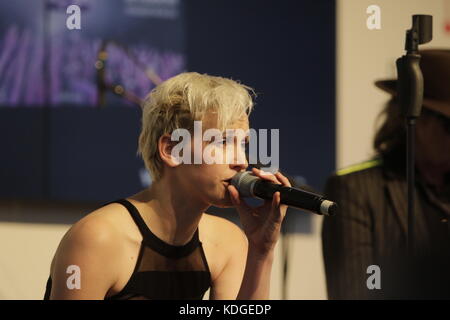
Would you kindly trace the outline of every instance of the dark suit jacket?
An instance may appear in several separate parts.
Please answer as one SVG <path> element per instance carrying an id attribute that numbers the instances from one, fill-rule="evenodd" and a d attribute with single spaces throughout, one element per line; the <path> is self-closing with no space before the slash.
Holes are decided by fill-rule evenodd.
<path id="1" fill-rule="evenodd" d="M 406 254 L 407 226 L 408 222 L 407 211 L 407 188 L 405 179 L 385 169 L 380 161 L 370 163 L 362 169 L 350 170 L 346 173 L 333 175 L 328 180 L 324 192 L 326 197 L 338 203 L 339 211 L 337 215 L 332 217 L 325 217 L 322 230 L 322 243 L 329 299 L 406 298 L 400 292 L 396 291 L 397 287 L 405 285 L 400 279 L 402 274 L 406 277 L 406 273 L 401 273 L 403 267 L 408 271 L 408 265 L 397 263 L 397 259 Z M 414 234 L 416 243 L 415 250 L 419 255 L 428 253 L 432 245 L 416 189 L 415 215 L 416 219 Z M 381 269 L 381 290 L 369 290 L 366 283 L 369 276 L 366 269 L 371 265 L 378 265 Z M 405 280 L 414 282 L 409 273 Z M 394 283 L 397 278 L 398 282 Z"/>

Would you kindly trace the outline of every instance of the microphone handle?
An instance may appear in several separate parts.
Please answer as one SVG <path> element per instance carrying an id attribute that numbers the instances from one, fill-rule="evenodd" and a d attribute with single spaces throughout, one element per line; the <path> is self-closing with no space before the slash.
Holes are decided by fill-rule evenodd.
<path id="1" fill-rule="evenodd" d="M 272 199 L 274 193 L 280 191 L 281 203 L 303 210 L 322 215 L 322 214 L 333 215 L 335 210 L 336 204 L 324 199 L 322 196 L 303 190 L 292 187 L 287 187 L 260 180 L 260 181 L 255 182 L 252 192 L 255 196 L 268 200 Z"/>

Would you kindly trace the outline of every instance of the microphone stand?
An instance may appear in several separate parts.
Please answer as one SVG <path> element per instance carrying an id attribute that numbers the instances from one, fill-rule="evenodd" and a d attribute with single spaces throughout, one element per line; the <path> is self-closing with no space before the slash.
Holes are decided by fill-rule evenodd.
<path id="1" fill-rule="evenodd" d="M 408 222 L 407 246 L 408 256 L 413 259 L 414 253 L 414 228 L 415 222 L 414 211 L 415 189 L 415 133 L 416 119 L 420 116 L 423 100 L 424 85 L 423 76 L 419 65 L 421 57 L 418 50 L 418 45 L 432 41 L 432 16 L 428 15 L 413 15 L 412 20 L 412 28 L 406 31 L 405 49 L 408 53 L 397 59 L 396 63 L 398 76 L 397 86 L 398 100 L 405 118 L 407 133 L 407 154 L 406 158 L 407 172 Z"/>
<path id="2" fill-rule="evenodd" d="M 97 55 L 97 60 L 95 64 L 96 70 L 97 70 L 96 74 L 97 96 L 97 102 L 98 106 L 104 106 L 106 101 L 106 91 L 107 87 L 105 79 L 105 70 L 106 66 L 105 66 L 107 58 L 107 54 L 106 49 L 108 42 L 107 40 L 102 40 L 101 46 Z"/>
<path id="3" fill-rule="evenodd" d="M 146 75 L 153 84 L 158 85 L 162 82 L 160 77 L 153 69 L 147 68 L 141 63 L 128 47 L 114 41 L 108 40 L 103 40 L 99 49 L 97 56 L 97 61 L 95 62 L 97 90 L 97 103 L 98 107 L 104 107 L 106 103 L 106 93 L 109 91 L 136 105 L 141 106 L 143 101 L 143 100 L 130 91 L 125 89 L 123 85 L 107 83 L 105 78 L 106 66 L 108 56 L 107 45 L 112 44 L 123 50 L 124 53 L 139 67 L 143 69 Z"/>
<path id="4" fill-rule="evenodd" d="M 107 83 L 105 78 L 106 62 L 107 64 L 108 54 L 106 50 L 109 41 L 103 40 L 101 45 L 97 56 L 97 60 L 95 64 L 95 68 L 97 69 L 96 77 L 97 89 L 97 103 L 98 107 L 104 107 L 106 103 L 106 95 L 107 91 L 110 91 L 124 99 L 135 104 L 136 105 L 141 106 L 143 100 L 139 97 L 127 90 L 123 86 L 119 84 L 115 84 Z"/>

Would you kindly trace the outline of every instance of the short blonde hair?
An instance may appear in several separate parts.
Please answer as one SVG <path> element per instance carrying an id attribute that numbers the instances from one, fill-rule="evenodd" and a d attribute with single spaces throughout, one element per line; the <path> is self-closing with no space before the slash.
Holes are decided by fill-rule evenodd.
<path id="1" fill-rule="evenodd" d="M 230 125 L 244 116 L 248 117 L 253 107 L 253 101 L 252 96 L 256 96 L 253 89 L 234 80 L 192 72 L 179 74 L 165 81 L 151 91 L 142 104 L 142 128 L 139 138 L 139 144 L 137 153 L 141 155 L 147 169 L 150 173 L 153 181 L 159 180 L 162 174 L 163 164 L 158 151 L 158 142 L 160 137 L 165 134 L 171 134 L 175 129 L 182 128 L 187 129 L 192 133 L 195 121 L 202 120 L 207 113 L 212 112 L 217 113 L 217 129 L 223 131 Z"/>

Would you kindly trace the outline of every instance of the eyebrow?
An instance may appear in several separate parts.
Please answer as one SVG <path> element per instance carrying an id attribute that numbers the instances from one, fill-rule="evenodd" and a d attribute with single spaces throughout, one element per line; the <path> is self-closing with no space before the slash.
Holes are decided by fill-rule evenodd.
<path id="1" fill-rule="evenodd" d="M 244 140 L 246 144 L 250 143 L 250 137 L 251 136 L 247 135 Z M 226 133 L 225 135 L 224 133 L 222 136 L 223 139 L 226 139 L 227 137 Z M 234 138 L 237 136 L 232 137 Z"/>

